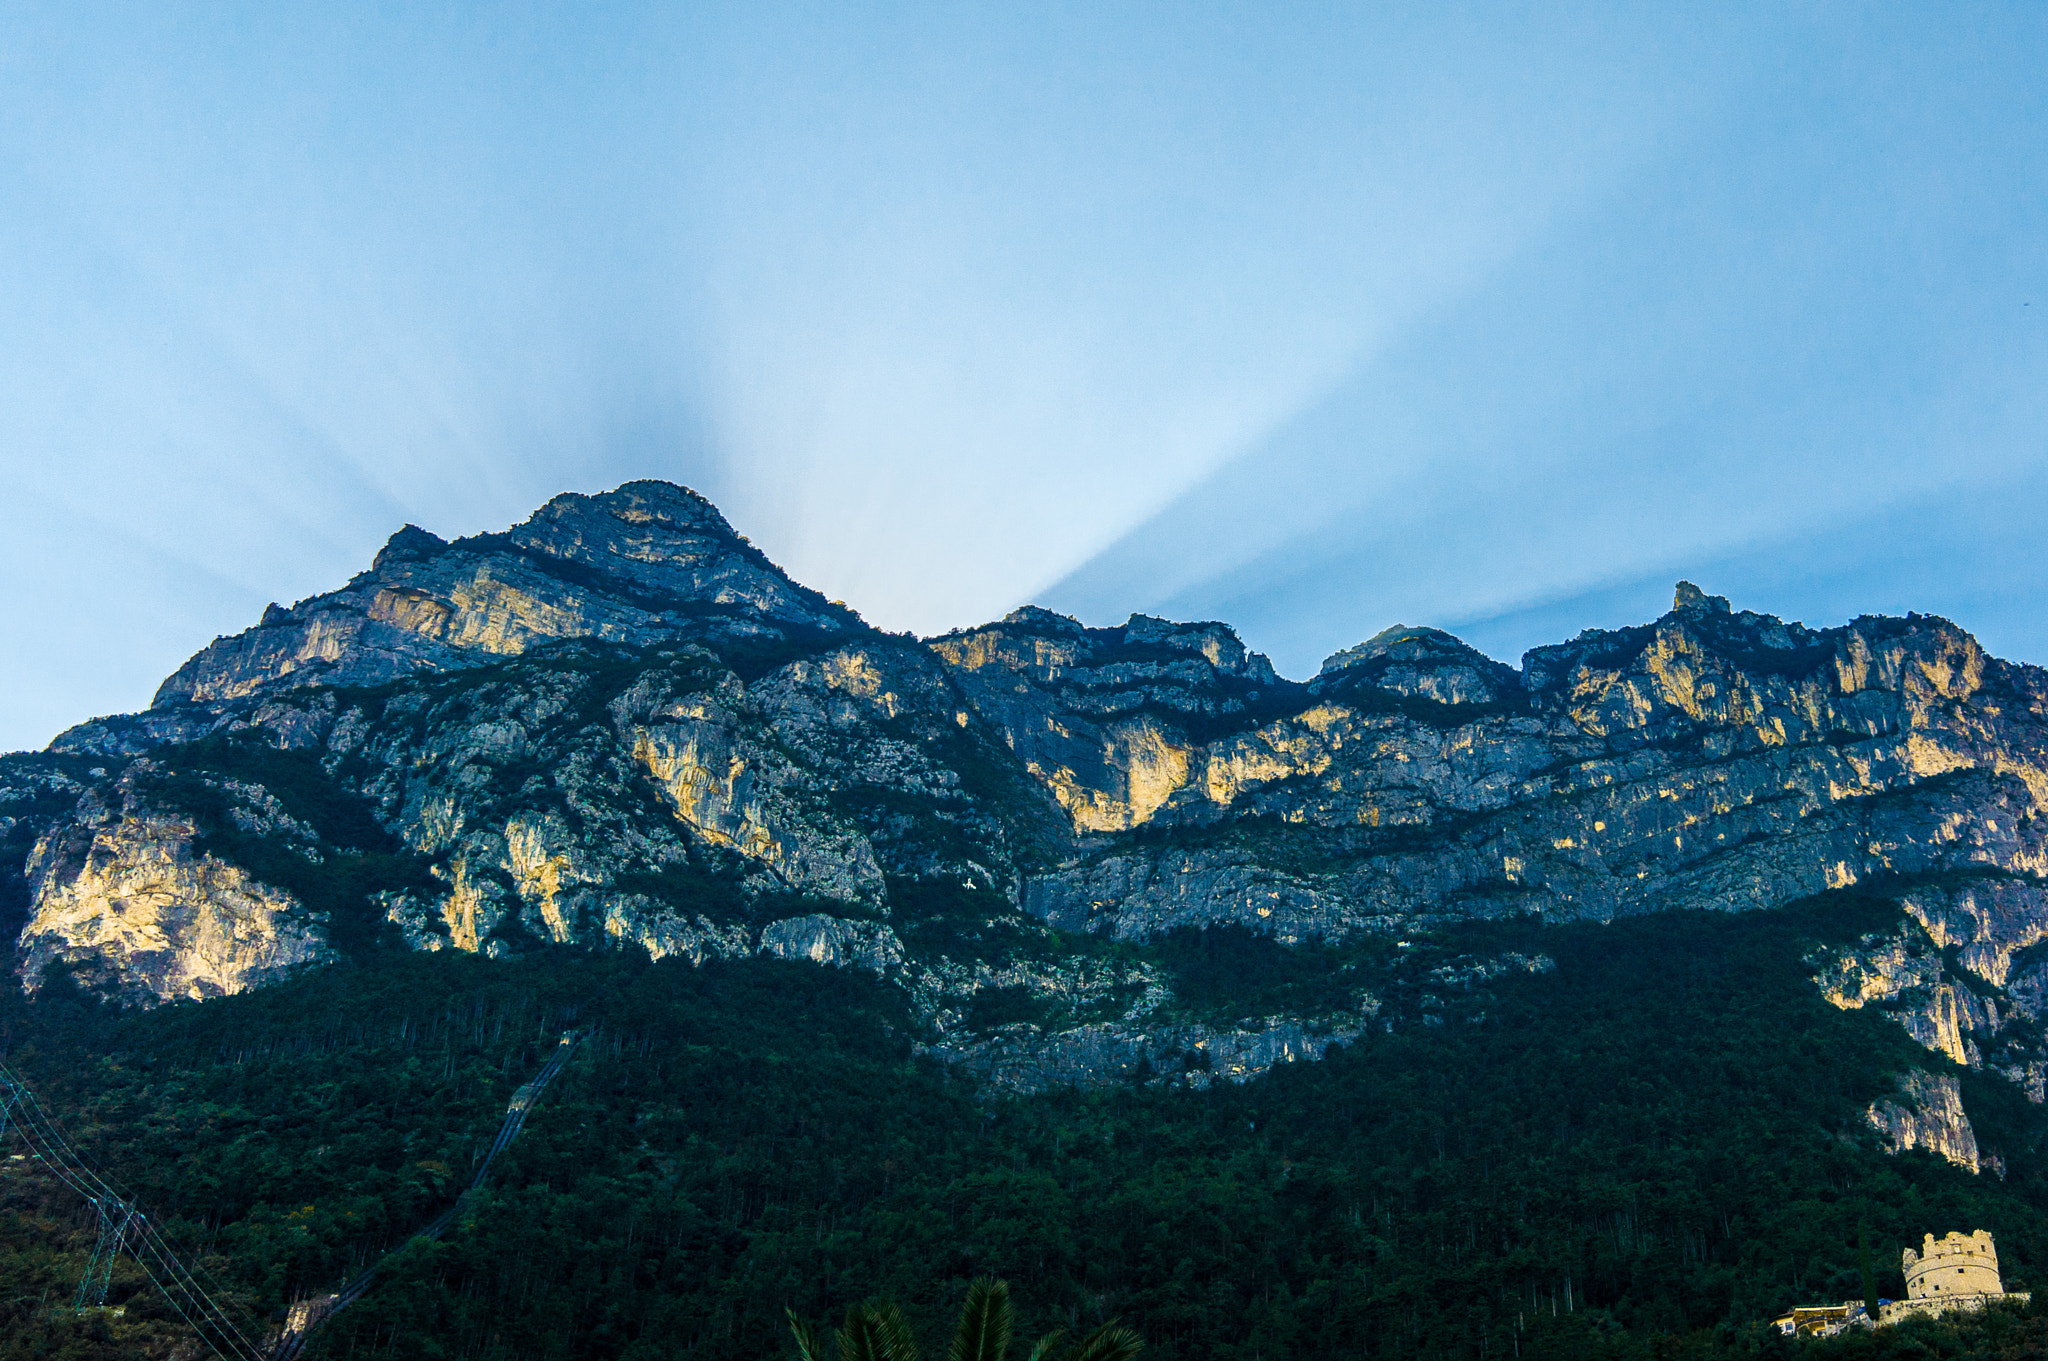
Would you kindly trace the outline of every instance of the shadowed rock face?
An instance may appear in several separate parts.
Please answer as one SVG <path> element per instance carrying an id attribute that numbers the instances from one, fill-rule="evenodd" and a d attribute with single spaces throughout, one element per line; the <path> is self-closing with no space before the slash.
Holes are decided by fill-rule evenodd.
<path id="1" fill-rule="evenodd" d="M 1309 687 L 1314 694 L 1332 696 L 1376 690 L 1445 705 L 1492 705 L 1518 702 L 1523 688 L 1515 670 L 1487 657 L 1451 635 L 1436 629 L 1406 626 L 1390 627 L 1366 642 L 1331 655 Z"/>
<path id="2" fill-rule="evenodd" d="M 209 645 L 164 682 L 155 705 L 232 701 L 284 680 L 341 685 L 381 684 L 412 672 L 446 670 L 522 653 L 554 640 L 583 639 L 637 645 L 682 638 L 773 641 L 796 635 L 847 633 L 860 627 L 850 612 L 793 583 L 732 530 L 714 506 L 692 491 L 658 482 L 635 482 L 598 497 L 564 493 L 511 531 L 448 542 L 410 525 L 395 533 L 368 570 L 339 591 L 311 598 L 287 610 L 272 606 L 255 628 Z"/>
<path id="3" fill-rule="evenodd" d="M 1264 656 L 1247 652 L 1232 630 L 1221 624 L 1176 624 L 1135 614 L 1121 629 L 1089 629 L 1072 619 L 1032 607 L 1015 611 L 999 624 L 937 638 L 930 645 L 952 670 L 969 707 L 1000 731 L 1007 746 L 1068 812 L 1078 833 L 1122 831 L 1147 822 L 1188 783 L 1194 752 L 1190 733 L 1239 723 L 1299 687 L 1282 685 Z"/>
<path id="4" fill-rule="evenodd" d="M 0 829 L 27 902 L 26 971 L 63 958 L 113 993 L 142 1000 L 250 986 L 329 947 L 329 929 L 246 863 L 194 870 L 189 810 L 151 804 L 126 773 L 141 760 L 237 782 L 236 808 L 276 795 L 222 753 L 292 753 L 325 800 L 362 807 L 418 871 L 365 909 L 413 946 L 507 953 L 546 943 L 638 946 L 694 959 L 763 953 L 873 969 L 912 995 L 933 1045 L 1011 1087 L 1187 1062 L 1197 1084 L 1316 1054 L 1357 1031 L 1359 1017 L 1186 1017 L 1148 965 L 1048 957 L 1049 928 L 1142 942 L 1173 928 L 1237 924 L 1286 944 L 1521 914 L 1596 921 L 1677 907 L 1744 910 L 1850 889 L 1899 904 L 1898 930 L 1813 958 L 1817 981 L 1836 1006 L 1880 1008 L 1935 1052 L 2048 1092 L 2048 1063 L 2029 1027 L 2048 1005 L 2048 898 L 2048 675 L 1992 658 L 1947 620 L 1871 618 L 1820 630 L 1741 610 L 1685 584 L 1662 619 L 1533 650 L 1515 671 L 1435 629 L 1401 626 L 1335 655 L 1309 683 L 1282 680 L 1226 626 L 1135 617 L 1101 630 L 1038 608 L 927 641 L 881 634 L 780 574 L 694 492 L 638 482 L 602 496 L 561 496 L 513 531 L 448 544 L 406 528 L 361 577 L 205 649 L 169 680 L 151 712 L 81 724 L 41 756 L 0 760 Z M 164 928 L 147 941 L 91 906 L 148 877 Z M 1035 1018 L 977 1032 L 966 1019 L 990 987 L 1037 999 Z M 57 872 L 91 845 L 99 880 Z M 327 854 L 340 831 L 303 844 Z"/>

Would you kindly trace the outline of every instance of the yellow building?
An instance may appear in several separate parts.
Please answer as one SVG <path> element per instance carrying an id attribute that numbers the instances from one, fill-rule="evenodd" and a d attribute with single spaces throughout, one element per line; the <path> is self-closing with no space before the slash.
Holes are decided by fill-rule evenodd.
<path id="1" fill-rule="evenodd" d="M 1843 1331 L 1855 1320 L 1861 1320 L 1864 1316 L 1863 1306 L 1855 1303 L 1801 1307 L 1774 1320 L 1774 1325 L 1783 1335 L 1832 1336 Z"/>

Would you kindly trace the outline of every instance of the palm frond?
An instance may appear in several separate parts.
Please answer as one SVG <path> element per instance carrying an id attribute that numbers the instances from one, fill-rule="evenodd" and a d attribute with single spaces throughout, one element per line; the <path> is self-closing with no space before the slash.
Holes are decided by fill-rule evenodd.
<path id="1" fill-rule="evenodd" d="M 948 1361 L 1004 1361 L 1011 1341 L 1013 1319 L 1007 1282 L 981 1277 L 970 1284 L 957 1331 L 948 1354 Z"/>
<path id="2" fill-rule="evenodd" d="M 826 1361 L 825 1355 L 819 1344 L 815 1330 L 812 1325 L 798 1318 L 792 1309 L 785 1308 L 796 1343 L 798 1361 Z"/>
<path id="3" fill-rule="evenodd" d="M 1057 1329 L 1040 1338 L 1029 1354 L 1028 1361 L 1053 1361 L 1061 1344 L 1066 1338 L 1065 1329 Z"/>
<path id="4" fill-rule="evenodd" d="M 1061 1361 L 1130 1361 L 1143 1347 L 1142 1339 L 1134 1332 L 1113 1320 L 1087 1334 Z"/>
<path id="5" fill-rule="evenodd" d="M 874 1322 L 886 1361 L 918 1361 L 919 1351 L 908 1323 L 899 1307 L 892 1302 L 870 1308 L 869 1313 Z"/>
<path id="6" fill-rule="evenodd" d="M 843 1325 L 837 1332 L 838 1361 L 889 1361 L 886 1344 L 877 1320 L 872 1312 L 856 1305 L 848 1311 Z"/>

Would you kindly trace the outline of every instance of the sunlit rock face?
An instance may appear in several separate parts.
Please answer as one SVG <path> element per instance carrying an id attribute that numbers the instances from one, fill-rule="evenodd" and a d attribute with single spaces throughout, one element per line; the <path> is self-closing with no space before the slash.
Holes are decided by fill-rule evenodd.
<path id="1" fill-rule="evenodd" d="M 265 875 L 261 857 L 222 858 L 184 810 L 129 802 L 147 771 L 243 784 L 234 808 L 295 797 L 371 819 L 396 878 L 360 896 L 359 936 L 476 953 L 629 945 L 694 960 L 765 954 L 872 971 L 910 994 L 936 1048 L 1011 1086 L 1121 1069 L 1219 1074 L 1323 1052 L 1354 1020 L 1175 1014 L 1157 977 L 1045 962 L 1067 932 L 1143 943 L 1177 930 L 1235 924 L 1286 945 L 1508 916 L 1597 921 L 1678 907 L 1746 911 L 1852 891 L 1897 905 L 1896 927 L 1813 958 L 1816 983 L 1836 1006 L 1877 1008 L 1945 1059 L 2009 1075 L 2042 1098 L 2048 1059 L 2032 1036 L 2048 998 L 2048 820 L 2048 675 L 1986 656 L 1967 632 L 1937 617 L 1867 618 L 1824 631 L 1751 613 L 1681 583 L 1671 612 L 1636 628 L 1586 633 L 1503 666 L 1437 629 L 1399 626 L 1333 656 L 1310 682 L 1285 681 L 1225 625 L 1139 617 L 1101 629 L 1038 608 L 927 641 L 882 633 L 779 573 L 694 492 L 639 482 L 600 496 L 561 496 L 513 531 L 448 543 L 404 529 L 361 577 L 208 647 L 169 680 L 150 712 L 82 723 L 41 755 L 0 761 L 0 828 L 28 972 L 61 958 L 110 994 L 145 1001 L 247 987 L 333 948 L 340 935 Z M 247 834 L 324 857 L 351 852 L 340 830 Z M 990 990 L 1035 1001 L 1029 1028 L 1002 1028 L 974 1000 Z M 250 750 L 295 760 L 289 790 L 236 771 Z"/>
<path id="2" fill-rule="evenodd" d="M 827 915 L 813 914 L 772 923 L 761 932 L 760 952 L 784 959 L 805 959 L 817 964 L 862 967 L 881 974 L 903 963 L 903 949 L 893 930 L 886 925 L 846 920 Z"/>
<path id="3" fill-rule="evenodd" d="M 1033 607 L 1016 611 L 997 624 L 932 640 L 930 646 L 950 666 L 973 713 L 1000 731 L 1006 744 L 1069 814 L 1077 833 L 1124 831 L 1149 821 L 1189 784 L 1199 753 L 1199 736 L 1217 725 L 1239 722 L 1298 687 L 1283 687 L 1264 656 L 1248 653 L 1233 631 L 1220 624 L 1177 624 L 1136 614 L 1120 629 L 1089 629 L 1070 618 Z"/>
<path id="4" fill-rule="evenodd" d="M 197 829 L 190 819 L 151 804 L 134 780 L 150 763 L 139 761 L 105 799 L 88 792 L 72 814 L 40 837 L 25 866 L 33 909 L 20 941 L 22 974 L 33 990 L 53 963 L 75 965 L 82 980 L 124 1000 L 150 1002 L 213 997 L 237 993 L 282 976 L 297 966 L 332 959 L 322 926 L 290 895 L 263 883 L 241 868 L 193 849 Z M 244 786 L 224 788 L 233 816 L 248 831 L 271 834 L 296 853 L 317 856 L 310 837 L 261 790 Z"/>
<path id="5" fill-rule="evenodd" d="M 1973 1173 L 1987 1170 L 2004 1175 L 2003 1161 L 1980 1152 L 1975 1133 L 1963 1106 L 1959 1085 L 1953 1076 L 1934 1076 L 1916 1071 L 1901 1076 L 1897 1096 L 1876 1101 L 1866 1115 L 1892 1153 L 1921 1148 Z"/>
<path id="6" fill-rule="evenodd" d="M 685 489 L 658 482 L 635 482 L 600 496 L 560 495 L 511 531 L 447 542 L 409 525 L 394 535 L 368 570 L 337 592 L 311 598 L 287 610 L 273 606 L 255 629 L 210 644 L 164 683 L 156 703 L 232 701 L 288 676 L 330 684 L 377 684 L 420 670 L 445 670 L 522 652 L 553 640 L 587 638 L 635 645 L 676 638 L 779 640 L 794 633 L 845 633 L 858 625 L 848 611 L 795 584 L 735 533 L 711 503 Z"/>
<path id="7" fill-rule="evenodd" d="M 1877 1008 L 1930 1050 L 1961 1066 L 1994 1071 L 2019 1084 L 2036 1103 L 2048 1098 L 2048 1058 L 2039 1041 L 2044 1016 L 2048 1016 L 2048 959 L 2030 948 L 2048 937 L 2048 894 L 2031 881 L 1970 875 L 1945 883 L 1917 885 L 1899 894 L 1904 916 L 1896 930 L 1819 951 L 1810 960 L 1825 998 L 1843 1009 Z"/>
<path id="8" fill-rule="evenodd" d="M 716 693 L 696 692 L 676 695 L 650 675 L 611 703 L 617 731 L 635 763 L 658 788 L 697 841 L 731 852 L 760 867 L 790 889 L 836 900 L 875 899 L 881 895 L 882 873 L 869 843 L 853 826 L 840 824 L 810 793 L 823 793 L 819 780 L 760 732 L 735 693 L 729 706 Z"/>
<path id="9" fill-rule="evenodd" d="M 972 699 L 1088 832 L 1125 821 L 1154 835 L 1103 842 L 1034 882 L 1027 900 L 1050 918 L 1131 937 L 1201 918 L 1240 920 L 1294 939 L 1404 921 L 1519 913 L 1602 920 L 1677 904 L 1732 909 L 1771 906 L 1872 881 L 1969 870 L 2025 884 L 2043 870 L 2043 673 L 1987 659 L 1969 636 L 1945 621 L 1869 619 L 1822 633 L 1693 598 L 1656 623 L 1531 652 L 1520 677 L 1480 672 L 1446 635 L 1407 630 L 1318 678 L 1314 694 L 1291 689 L 1281 714 L 1240 713 L 1233 732 L 1176 727 L 1172 788 L 1148 810 L 1128 800 L 1118 748 L 1043 671 L 971 690 Z M 2009 910 L 1975 948 L 1994 954 L 2017 920 Z M 1372 666 L 1405 649 L 1404 671 L 1378 670 L 1401 689 L 1377 686 Z M 1451 681 L 1423 683 L 1411 661 L 1448 666 Z"/>

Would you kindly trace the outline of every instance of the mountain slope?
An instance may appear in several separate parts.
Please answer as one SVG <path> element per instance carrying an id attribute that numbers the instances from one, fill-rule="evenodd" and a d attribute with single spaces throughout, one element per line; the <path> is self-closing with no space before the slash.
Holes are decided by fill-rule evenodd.
<path id="1" fill-rule="evenodd" d="M 1682 583 L 1672 612 L 1641 628 L 1590 632 L 1503 667 L 1437 630 L 1399 627 L 1335 656 L 1306 684 L 1283 680 L 1225 626 L 1146 619 L 1098 630 L 1037 608 L 927 642 L 880 633 L 782 575 L 694 492 L 636 482 L 601 496 L 561 496 L 513 531 L 445 544 L 408 527 L 351 583 L 208 646 L 170 679 L 147 714 L 93 721 L 2 767 L 23 982 L 60 963 L 106 994 L 143 1003 L 240 991 L 326 958 L 400 947 L 507 955 L 547 946 L 640 947 L 656 958 L 800 957 L 870 969 L 907 993 L 931 1049 L 1016 1089 L 1166 1070 L 1195 1085 L 1323 1053 L 1374 1023 L 1362 991 L 1312 1013 L 1188 1006 L 1146 944 L 1174 931 L 1236 926 L 1288 945 L 1400 936 L 1472 919 L 1608 920 L 1675 907 L 1763 910 L 1853 888 L 1898 904 L 1897 928 L 1815 958 L 1816 983 L 1840 1006 L 1884 1009 L 1933 1052 L 2044 1094 L 2048 845 L 2048 674 L 1988 657 L 1965 631 L 1936 617 L 1868 618 L 1822 631 L 1742 611 Z"/>
<path id="2" fill-rule="evenodd" d="M 510 532 L 445 543 L 407 527 L 357 579 L 203 648 L 142 712 L 81 723 L 42 752 L 0 756 L 0 916 L 23 988 L 0 1008 L 0 1043 L 176 1229 L 262 1310 L 350 1274 L 434 1207 L 528 1063 L 527 1040 L 575 1020 L 594 1034 L 465 1228 L 401 1261 L 321 1348 L 485 1355 L 756 1355 L 775 1348 L 784 1303 L 815 1313 L 885 1289 L 931 1316 L 972 1273 L 999 1270 L 1068 1323 L 1126 1313 L 1165 1355 L 1592 1355 L 1745 1354 L 1754 1321 L 1822 1291 L 1847 1296 L 1859 1223 L 1887 1242 L 1990 1226 L 2015 1274 L 2047 1268 L 2048 672 L 1995 660 L 1948 620 L 1868 617 L 1824 630 L 1739 611 L 1683 582 L 1663 618 L 1534 650 L 1512 669 L 1431 628 L 1394 626 L 1291 682 L 1220 623 L 1149 619 L 1098 629 L 1038 608 L 929 640 L 884 633 L 783 575 L 693 492 L 637 482 L 599 496 L 562 496 Z M 29 1305 L 70 1262 L 57 1190 L 17 1167 L 0 1177 L 0 1330 L 45 1353 L 169 1356 L 179 1344 L 137 1281 L 128 1323 L 65 1321 Z"/>
<path id="3" fill-rule="evenodd" d="M 1962 1072 L 1959 1087 L 2010 1172 L 1980 1176 L 1919 1151 L 1891 1158 L 1860 1114 L 1915 1057 L 1911 1039 L 1867 1013 L 1828 1006 L 1801 963 L 1814 938 L 1881 929 L 1890 908 L 1845 900 L 1779 912 L 1650 914 L 1603 926 L 1475 922 L 1413 942 L 1291 949 L 1232 931 L 1168 939 L 1156 958 L 1185 994 L 1299 1009 L 1353 983 L 1380 997 L 1379 1024 L 1324 1059 L 1198 1092 L 1155 1081 L 1003 1101 L 914 1056 L 907 995 L 869 973 L 766 958 L 703 963 L 554 948 L 496 961 L 449 950 L 341 965 L 205 1004 L 116 1011 L 55 985 L 34 1002 L 0 996 L 9 1061 L 174 1242 L 259 1315 L 336 1285 L 446 1206 L 472 1173 L 517 1086 L 570 1025 L 586 1038 L 453 1232 L 385 1263 L 372 1290 L 316 1337 L 311 1356 L 745 1358 L 787 1354 L 786 1306 L 813 1320 L 880 1293 L 901 1300 L 929 1337 L 977 1274 L 1008 1277 L 1027 1333 L 1123 1318 L 1157 1358 L 1351 1357 L 1728 1358 L 1770 1355 L 1762 1323 L 1791 1305 L 1859 1296 L 1858 1231 L 1867 1231 L 1882 1293 L 1897 1295 L 1899 1251 L 1931 1228 L 1981 1227 L 1995 1233 L 2007 1284 L 2039 1284 L 2048 1256 L 2048 1188 L 2035 1109 L 1993 1076 Z M 57 1185 L 32 1166 L 0 1162 L 0 1358 L 179 1356 L 177 1321 L 125 1258 L 114 1269 L 115 1317 L 73 1316 L 68 1302 L 93 1238 Z M 1928 1331 L 1855 1356 L 2018 1356 L 2012 1323 L 1979 1352 Z M 1487 973 L 1483 962 L 1539 952 L 1551 967 Z"/>

